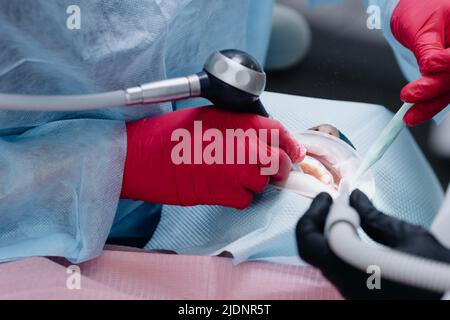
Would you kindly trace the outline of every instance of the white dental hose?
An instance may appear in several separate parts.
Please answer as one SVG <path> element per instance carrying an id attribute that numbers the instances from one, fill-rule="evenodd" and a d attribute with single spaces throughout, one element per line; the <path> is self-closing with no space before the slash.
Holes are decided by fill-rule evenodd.
<path id="1" fill-rule="evenodd" d="M 0 94 L 0 110 L 33 111 L 77 111 L 97 109 L 107 108 L 119 106 L 126 104 L 126 99 L 125 92 L 122 90 L 97 94 L 81 95 L 51 96 L 30 95 L 8 94 Z"/>
<path id="2" fill-rule="evenodd" d="M 354 267 L 366 272 L 369 266 L 377 266 L 379 269 L 383 278 L 428 290 L 438 292 L 446 292 L 450 290 L 450 265 L 440 262 L 400 252 L 390 248 L 384 247 L 377 247 L 362 240 L 358 235 L 357 231 L 360 225 L 360 221 L 358 213 L 349 204 L 349 196 L 350 192 L 348 183 L 344 181 L 341 185 L 341 192 L 339 197 L 335 199 L 327 219 L 325 227 L 325 233 L 328 239 L 329 245 L 333 252 L 341 259 Z"/>
<path id="3" fill-rule="evenodd" d="M 29 111 L 81 111 L 107 108 L 128 105 L 159 103 L 199 96 L 201 92 L 199 76 L 195 74 L 189 76 L 143 84 L 139 86 L 126 89 L 102 93 L 81 95 L 65 95 L 55 96 L 33 95 L 9 94 L 0 93 L 0 110 Z"/>

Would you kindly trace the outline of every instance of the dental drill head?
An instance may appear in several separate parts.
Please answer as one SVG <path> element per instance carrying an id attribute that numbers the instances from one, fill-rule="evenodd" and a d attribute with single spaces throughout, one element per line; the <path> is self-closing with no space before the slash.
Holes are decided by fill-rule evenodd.
<path id="1" fill-rule="evenodd" d="M 210 56 L 205 64 L 203 72 L 198 74 L 200 80 L 201 96 L 208 99 L 216 105 L 237 112 L 246 112 L 259 114 L 264 116 L 268 116 L 259 100 L 259 96 L 263 93 L 266 83 L 266 75 L 258 61 L 250 55 L 242 51 L 236 50 L 224 50 L 215 53 Z"/>
<path id="2" fill-rule="evenodd" d="M 207 99 L 213 103 L 218 107 L 226 110 L 236 112 L 253 113 L 268 117 L 268 114 L 260 102 L 259 97 L 264 91 L 266 83 L 266 75 L 258 61 L 250 55 L 242 51 L 229 49 L 213 53 L 207 60 L 202 71 L 196 74 L 190 76 L 141 85 L 133 88 L 127 89 L 127 104 L 140 104 L 172 101 L 194 97 L 202 97 Z M 165 97 L 163 101 L 161 101 L 161 97 Z"/>

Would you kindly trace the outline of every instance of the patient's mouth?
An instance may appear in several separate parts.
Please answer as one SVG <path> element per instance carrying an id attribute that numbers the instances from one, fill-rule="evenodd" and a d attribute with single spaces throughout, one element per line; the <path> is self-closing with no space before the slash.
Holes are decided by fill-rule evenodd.
<path id="1" fill-rule="evenodd" d="M 307 153 L 302 161 L 297 164 L 302 169 L 303 173 L 311 176 L 315 178 L 323 184 L 337 190 L 339 183 L 341 177 L 323 157 L 316 155 L 307 152 Z M 317 126 L 308 130 L 316 131 L 328 134 L 335 137 L 339 137 L 339 133 L 338 129 L 331 125 L 327 124 L 324 124 Z"/>
<path id="2" fill-rule="evenodd" d="M 338 189 L 339 183 L 341 179 L 339 175 L 326 160 L 319 156 L 311 154 L 307 154 L 302 162 L 298 163 L 299 168 L 300 167 L 304 174 L 308 175 L 313 177 L 323 184 L 336 190 Z"/>
<path id="3" fill-rule="evenodd" d="M 310 155 L 306 155 L 303 161 L 298 164 L 305 174 L 311 175 L 317 179 L 321 182 L 326 185 L 333 186 L 334 184 L 334 179 L 331 173 L 321 162 Z"/>
<path id="4" fill-rule="evenodd" d="M 333 198 L 338 196 L 339 187 L 342 179 L 351 179 L 354 174 L 357 170 L 361 162 L 360 157 L 356 150 L 350 142 L 342 138 L 343 134 L 334 127 L 330 125 L 321 125 L 297 134 L 294 136 L 305 146 L 306 154 L 304 159 L 295 161 L 295 165 L 286 180 L 273 182 L 273 184 L 280 189 L 286 189 L 294 192 L 301 196 L 313 199 L 321 192 L 328 192 Z M 372 174 L 370 174 L 359 183 L 358 188 L 365 190 L 367 193 L 373 195 L 375 186 Z"/>

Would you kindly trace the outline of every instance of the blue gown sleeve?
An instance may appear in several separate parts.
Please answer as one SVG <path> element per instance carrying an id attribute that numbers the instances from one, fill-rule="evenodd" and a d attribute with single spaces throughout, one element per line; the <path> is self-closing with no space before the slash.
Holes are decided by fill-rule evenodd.
<path id="1" fill-rule="evenodd" d="M 368 5 L 375 5 L 379 6 L 381 10 L 382 24 L 382 31 L 384 36 L 392 48 L 397 61 L 404 75 L 408 81 L 412 81 L 421 77 L 416 59 L 412 52 L 397 41 L 393 35 L 390 27 L 390 23 L 393 12 L 398 4 L 399 0 L 366 0 L 368 3 Z"/>
<path id="2" fill-rule="evenodd" d="M 28 130 L 20 134 L 4 136 L 0 138 L 0 262 L 31 256 L 58 256 L 67 258 L 75 264 L 92 258 L 100 254 L 112 225 L 119 200 L 126 149 L 125 127 L 123 121 L 86 119 L 54 121 Z"/>

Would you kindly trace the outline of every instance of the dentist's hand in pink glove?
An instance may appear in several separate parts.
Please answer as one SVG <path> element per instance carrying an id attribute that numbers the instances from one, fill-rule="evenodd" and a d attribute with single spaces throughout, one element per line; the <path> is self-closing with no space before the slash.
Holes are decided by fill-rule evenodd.
<path id="1" fill-rule="evenodd" d="M 450 104 L 450 0 L 401 0 L 392 15 L 391 24 L 392 33 L 400 43 L 413 52 L 419 65 L 422 77 L 404 87 L 401 93 L 401 97 L 404 102 L 416 103 L 404 117 L 405 124 L 412 126 L 428 121 Z"/>
<path id="2" fill-rule="evenodd" d="M 271 179 L 278 180 L 287 178 L 292 163 L 301 161 L 306 151 L 287 131 L 279 122 L 253 114 L 242 114 L 222 111 L 214 107 L 202 107 L 182 110 L 151 118 L 145 119 L 127 124 L 127 153 L 122 188 L 122 198 L 158 203 L 188 206 L 195 205 L 220 205 L 243 209 L 251 203 L 254 194 L 262 192 Z M 244 143 L 242 139 L 235 139 L 235 148 L 229 148 L 229 144 L 218 141 L 223 147 L 223 154 L 217 153 L 212 155 L 222 159 L 224 164 L 207 164 L 202 157 L 204 151 L 210 154 L 207 148 L 211 141 L 200 142 L 200 152 L 194 148 L 194 121 L 201 121 L 203 134 L 208 129 L 213 129 L 225 138 L 227 129 L 254 129 L 256 134 L 261 129 L 267 129 L 269 139 L 264 139 L 262 135 L 255 136 Z M 171 139 L 174 132 L 190 135 L 192 141 L 183 144 L 191 147 L 191 154 L 181 154 L 192 160 L 191 164 L 185 163 L 177 164 L 180 158 L 174 159 L 173 153 L 179 156 L 181 138 Z M 262 148 L 263 154 L 269 158 L 256 157 L 258 161 L 249 161 L 249 155 L 257 153 L 258 147 Z M 270 138 L 271 129 L 278 132 L 279 140 L 278 146 Z M 245 164 L 239 164 L 237 157 L 243 150 L 245 154 Z M 261 169 L 275 168 L 274 172 L 262 173 Z M 278 167 L 268 162 L 268 158 L 278 161 Z M 193 164 L 195 156 L 199 157 L 201 164 Z M 232 161 L 226 161 L 228 156 Z"/>

